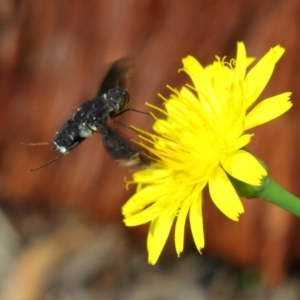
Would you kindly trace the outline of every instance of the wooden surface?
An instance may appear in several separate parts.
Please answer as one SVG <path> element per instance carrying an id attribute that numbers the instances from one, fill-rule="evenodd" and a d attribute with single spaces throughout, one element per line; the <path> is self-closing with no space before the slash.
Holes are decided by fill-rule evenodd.
<path id="1" fill-rule="evenodd" d="M 80 103 L 94 96 L 110 62 L 127 55 L 135 56 L 137 62 L 136 71 L 130 87 L 131 99 L 130 107 L 144 111 L 144 101 L 160 103 L 157 93 L 169 96 L 165 85 L 177 86 L 184 81 L 184 75 L 176 73 L 181 65 L 181 58 L 188 54 L 195 55 L 204 65 L 213 61 L 215 55 L 234 57 L 237 41 L 244 41 L 250 56 L 260 57 L 278 43 L 286 48 L 286 53 L 276 68 L 270 84 L 263 96 L 267 96 L 286 91 L 292 91 L 293 109 L 279 119 L 257 129 L 250 150 L 267 164 L 271 175 L 282 185 L 299 196 L 300 162 L 299 135 L 300 97 L 299 20 L 300 6 L 296 0 L 278 1 L 207 1 L 185 0 L 171 1 L 131 0 L 73 1 L 59 0 L 47 1 L 15 1 L 1 0 L 0 7 L 0 124 L 2 130 L 0 136 L 0 182 L 1 202 L 4 206 L 23 207 L 30 205 L 45 207 L 54 213 L 65 210 L 76 210 L 95 221 L 121 222 L 120 208 L 130 194 L 124 187 L 123 177 L 131 176 L 104 153 L 100 137 L 96 134 L 88 141 L 52 165 L 33 173 L 26 171 L 53 158 L 57 154 L 48 147 L 23 147 L 20 142 L 49 141 L 61 124 Z M 215 253 L 237 266 L 255 266 L 260 268 L 266 285 L 276 285 L 282 281 L 290 265 L 299 259 L 299 220 L 278 208 L 257 200 L 245 200 L 245 213 L 238 224 L 227 219 L 208 201 L 204 203 L 206 246 L 204 251 Z M 121 117 L 120 121 L 149 129 L 151 125 L 151 118 L 130 111 Z M 141 230 L 127 229 L 131 234 L 135 233 L 144 244 L 146 228 Z M 127 135 L 134 136 L 131 132 L 122 129 Z"/>

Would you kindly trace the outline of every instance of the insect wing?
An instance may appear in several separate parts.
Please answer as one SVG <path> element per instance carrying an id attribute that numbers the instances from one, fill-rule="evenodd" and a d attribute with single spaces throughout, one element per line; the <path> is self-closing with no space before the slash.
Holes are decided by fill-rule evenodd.
<path id="1" fill-rule="evenodd" d="M 150 159 L 142 149 L 141 149 L 126 137 L 119 132 L 110 127 L 106 123 L 98 124 L 98 130 L 102 136 L 103 145 L 107 152 L 118 162 L 128 167 L 134 167 L 134 169 L 141 168 L 146 166 L 150 164 Z"/>
<path id="2" fill-rule="evenodd" d="M 133 75 L 134 69 L 134 63 L 132 58 L 128 57 L 124 57 L 114 62 L 113 64 L 107 73 L 101 85 L 97 94 L 97 96 L 99 96 L 108 91 L 108 90 L 116 87 L 127 88 L 131 79 Z"/>

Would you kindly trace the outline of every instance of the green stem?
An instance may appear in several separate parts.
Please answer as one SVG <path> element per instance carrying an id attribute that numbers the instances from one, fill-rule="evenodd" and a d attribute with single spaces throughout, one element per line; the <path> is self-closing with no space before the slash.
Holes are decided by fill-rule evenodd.
<path id="1" fill-rule="evenodd" d="M 255 197 L 261 198 L 266 200 L 294 214 L 299 217 L 300 217 L 300 199 L 295 196 L 287 191 L 278 184 L 272 178 L 268 177 L 267 182 L 266 180 L 264 188 L 256 192 Z"/>

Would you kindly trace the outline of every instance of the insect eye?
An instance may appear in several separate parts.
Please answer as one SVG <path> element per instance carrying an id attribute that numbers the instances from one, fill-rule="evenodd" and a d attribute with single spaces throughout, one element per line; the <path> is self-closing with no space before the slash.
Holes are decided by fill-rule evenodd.
<path id="1" fill-rule="evenodd" d="M 108 90 L 107 95 L 108 102 L 112 105 L 115 110 L 122 110 L 129 102 L 129 94 L 127 90 L 126 89 L 118 88 L 115 88 Z"/>

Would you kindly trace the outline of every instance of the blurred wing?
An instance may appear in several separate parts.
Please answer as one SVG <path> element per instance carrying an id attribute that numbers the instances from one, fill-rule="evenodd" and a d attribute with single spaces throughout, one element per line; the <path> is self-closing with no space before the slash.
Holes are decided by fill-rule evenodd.
<path id="1" fill-rule="evenodd" d="M 149 156 L 146 155 L 146 153 L 130 140 L 119 132 L 110 127 L 104 122 L 97 126 L 98 130 L 102 136 L 103 145 L 107 152 L 118 162 L 127 167 L 133 167 L 134 170 L 138 169 L 143 168 L 150 164 L 151 160 Z"/>
<path id="2" fill-rule="evenodd" d="M 127 88 L 131 79 L 133 75 L 134 69 L 134 62 L 132 58 L 128 57 L 124 57 L 114 62 L 113 64 L 106 75 L 101 85 L 97 94 L 97 96 L 99 96 L 106 92 L 110 89 L 116 87 Z"/>

